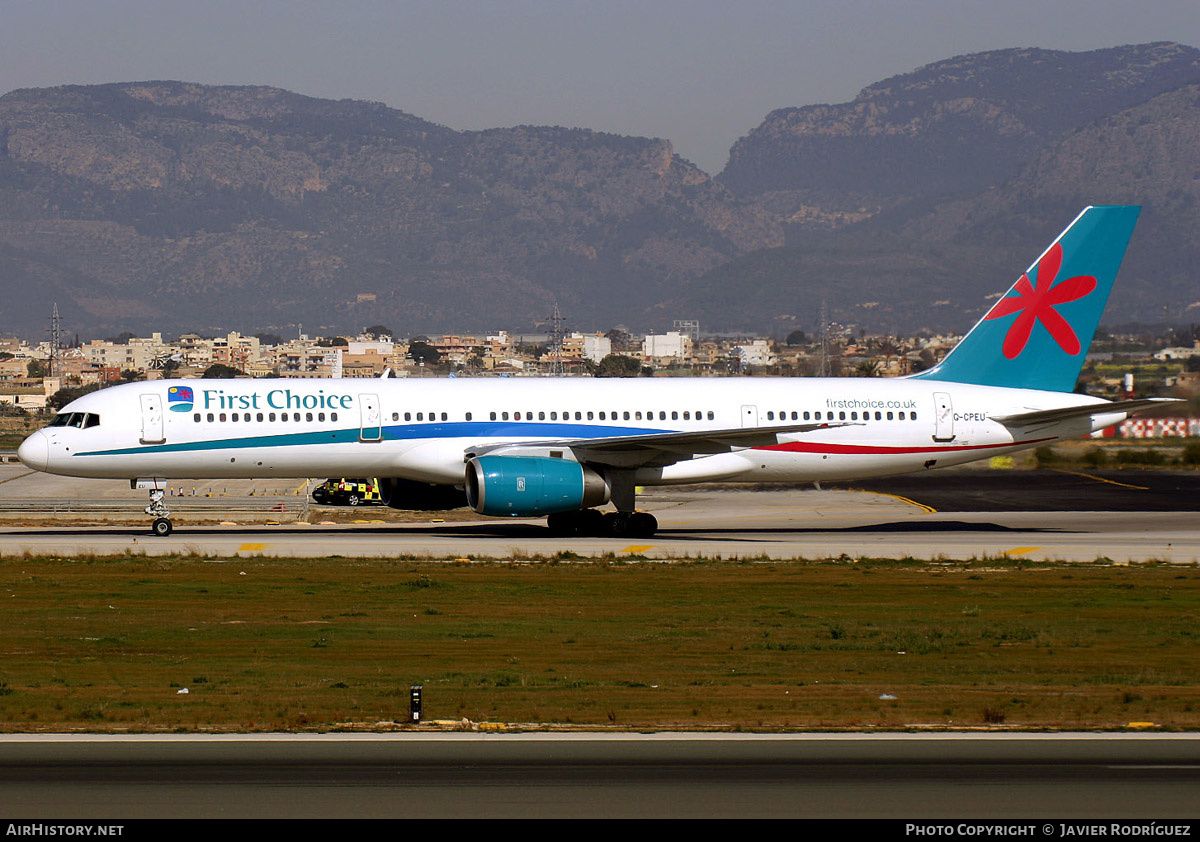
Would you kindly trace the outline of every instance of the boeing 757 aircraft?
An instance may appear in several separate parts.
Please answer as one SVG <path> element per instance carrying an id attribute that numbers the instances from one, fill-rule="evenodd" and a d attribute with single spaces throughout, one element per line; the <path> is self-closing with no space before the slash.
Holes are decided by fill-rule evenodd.
<path id="1" fill-rule="evenodd" d="M 1158 402 L 1152 399 L 1110 402 L 1072 392 L 1141 208 L 1132 206 L 1086 207 L 937 367 L 905 378 L 489 379 L 168 380 L 126 384 L 87 394 L 64 407 L 49 426 L 28 436 L 17 452 L 22 463 L 40 471 L 76 477 L 120 478 L 149 491 L 153 533 L 166 537 L 173 529 L 163 497 L 169 479 L 329 476 L 376 476 L 387 505 L 404 509 L 443 509 L 467 503 L 480 514 L 505 517 L 546 517 L 554 533 L 649 537 L 659 528 L 654 516 L 636 510 L 637 486 L 703 482 L 814 482 L 874 477 L 955 465 L 1087 435 Z M 597 508 L 611 503 L 616 510 L 602 515 Z"/>

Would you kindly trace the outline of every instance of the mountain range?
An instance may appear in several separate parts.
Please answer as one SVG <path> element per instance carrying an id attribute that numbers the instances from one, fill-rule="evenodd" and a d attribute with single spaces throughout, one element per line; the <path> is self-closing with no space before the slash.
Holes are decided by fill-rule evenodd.
<path id="1" fill-rule="evenodd" d="M 1082 53 L 1014 49 L 956 57 L 871 85 L 850 103 L 780 109 L 735 144 L 726 170 L 714 178 L 675 154 L 669 141 L 572 129 L 524 126 L 463 133 L 376 103 L 316 99 L 267 87 L 216 87 L 165 81 L 17 90 L 0 98 L 0 330 L 38 335 L 56 301 L 69 330 L 92 336 L 130 330 L 352 330 L 382 322 L 399 333 L 534 328 L 558 305 L 576 329 L 667 329 L 674 318 L 699 318 L 704 329 L 786 330 L 811 327 L 823 301 L 834 318 L 873 330 L 965 329 L 1086 203 L 1139 203 L 1145 208 L 1111 306 L 1126 320 L 1194 320 L 1200 306 L 1196 235 L 1200 220 L 1200 50 L 1161 42 Z"/>

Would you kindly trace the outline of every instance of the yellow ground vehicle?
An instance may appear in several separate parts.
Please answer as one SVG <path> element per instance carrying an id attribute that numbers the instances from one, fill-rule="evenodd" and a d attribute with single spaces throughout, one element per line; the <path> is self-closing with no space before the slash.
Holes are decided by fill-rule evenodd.
<path id="1" fill-rule="evenodd" d="M 357 506 L 362 503 L 382 504 L 377 480 L 361 478 L 330 478 L 315 488 L 312 493 L 312 497 L 315 502 L 322 504 Z"/>

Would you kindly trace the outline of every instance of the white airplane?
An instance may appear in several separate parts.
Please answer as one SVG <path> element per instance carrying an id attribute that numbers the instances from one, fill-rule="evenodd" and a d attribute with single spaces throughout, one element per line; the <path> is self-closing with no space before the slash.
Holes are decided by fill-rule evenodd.
<path id="1" fill-rule="evenodd" d="M 547 517 L 553 533 L 647 537 L 658 529 L 654 516 L 636 510 L 635 487 L 696 482 L 814 482 L 875 477 L 960 464 L 1079 437 L 1124 420 L 1131 412 L 1161 403 L 1154 399 L 1112 402 L 1072 392 L 1141 208 L 1131 206 L 1087 207 L 937 367 L 905 378 L 481 379 L 164 380 L 126 384 L 87 394 L 64 407 L 49 426 L 30 435 L 19 447 L 19 459 L 30 468 L 61 475 L 126 479 L 149 492 L 153 534 L 167 536 L 173 529 L 163 497 L 169 479 L 335 476 L 378 476 L 386 504 L 402 509 L 444 509 L 465 503 L 486 516 Z M 610 502 L 617 511 L 602 515 L 596 508 Z"/>

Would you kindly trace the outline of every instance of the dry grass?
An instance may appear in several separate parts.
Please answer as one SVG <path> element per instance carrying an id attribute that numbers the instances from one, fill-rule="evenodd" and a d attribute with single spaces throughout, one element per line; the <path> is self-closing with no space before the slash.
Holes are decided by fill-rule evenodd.
<path id="1" fill-rule="evenodd" d="M 558 562 L 465 564 L 379 560 L 134 559 L 5 559 L 1 561 L 0 730 L 265 730 L 373 725 L 406 717 L 409 684 L 425 685 L 425 720 L 441 718 L 626 727 L 901 728 L 917 725 L 1106 728 L 1147 720 L 1172 728 L 1200 728 L 1194 669 L 1200 614 L 1200 569 L 1167 567 L 1037 566 L 1016 563 L 930 564 L 911 562 L 680 563 Z"/>

